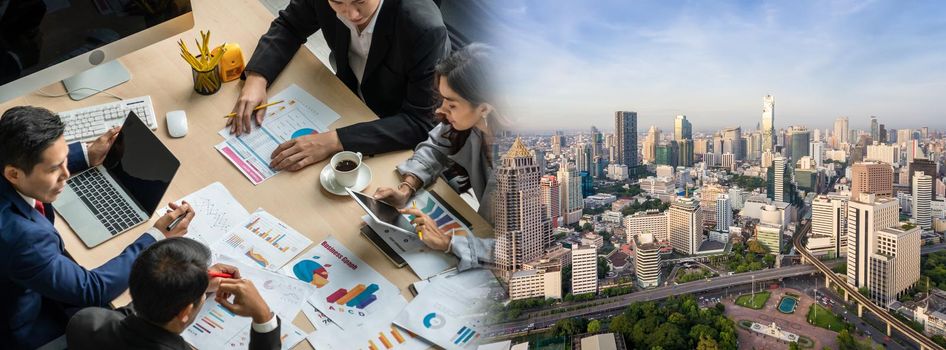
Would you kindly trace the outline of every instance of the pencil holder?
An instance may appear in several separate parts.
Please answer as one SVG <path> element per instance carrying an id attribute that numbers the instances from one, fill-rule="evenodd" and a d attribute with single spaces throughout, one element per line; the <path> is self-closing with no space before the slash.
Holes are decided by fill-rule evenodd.
<path id="1" fill-rule="evenodd" d="M 218 64 L 207 70 L 199 70 L 192 67 L 194 86 L 194 90 L 198 93 L 204 95 L 210 95 L 216 93 L 222 87 L 222 80 L 220 74 L 220 68 Z"/>

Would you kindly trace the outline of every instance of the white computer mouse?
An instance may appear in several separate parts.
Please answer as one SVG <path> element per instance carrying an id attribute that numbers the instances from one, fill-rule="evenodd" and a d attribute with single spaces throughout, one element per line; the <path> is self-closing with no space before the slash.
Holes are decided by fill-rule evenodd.
<path id="1" fill-rule="evenodd" d="M 176 110 L 167 112 L 166 117 L 167 128 L 170 136 L 177 138 L 186 136 L 188 129 L 187 118 L 186 113 L 182 110 Z"/>

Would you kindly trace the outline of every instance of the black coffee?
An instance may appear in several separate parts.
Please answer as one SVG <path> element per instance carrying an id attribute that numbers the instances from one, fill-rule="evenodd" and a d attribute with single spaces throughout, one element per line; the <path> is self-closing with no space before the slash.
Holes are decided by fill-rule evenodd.
<path id="1" fill-rule="evenodd" d="M 339 171 L 349 171 L 353 170 L 357 167 L 357 163 L 351 160 L 342 160 L 336 164 L 335 169 Z"/>

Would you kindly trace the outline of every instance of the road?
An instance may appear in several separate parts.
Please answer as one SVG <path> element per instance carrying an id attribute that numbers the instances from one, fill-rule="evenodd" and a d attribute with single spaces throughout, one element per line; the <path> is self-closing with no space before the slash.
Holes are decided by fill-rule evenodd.
<path id="1" fill-rule="evenodd" d="M 915 342 L 920 345 L 921 349 L 933 349 L 946 350 L 921 333 L 913 329 L 896 318 L 861 294 L 852 286 L 848 284 L 846 280 L 831 271 L 829 267 L 819 260 L 813 257 L 801 242 L 802 237 L 811 229 L 811 221 L 808 221 L 805 227 L 797 232 L 793 240 L 794 245 L 796 249 L 807 261 L 812 263 L 823 274 L 829 278 L 838 286 L 844 289 L 845 293 L 852 299 L 892 327 L 903 333 L 905 337 Z"/>
<path id="2" fill-rule="evenodd" d="M 576 303 L 564 303 L 550 309 L 566 309 L 584 305 L 603 304 L 586 307 L 576 310 L 555 313 L 548 315 L 532 316 L 522 321 L 515 321 L 494 325 L 490 328 L 497 334 L 505 334 L 517 332 L 527 328 L 532 324 L 532 329 L 539 329 L 547 327 L 561 319 L 576 317 L 586 317 L 590 315 L 600 315 L 617 314 L 627 307 L 630 303 L 662 299 L 675 295 L 692 294 L 724 288 L 751 284 L 754 276 L 756 283 L 783 278 L 816 273 L 817 269 L 811 265 L 796 265 L 782 268 L 762 270 L 728 276 L 715 277 L 708 280 L 698 281 L 672 286 L 664 286 L 609 298 Z M 833 261 L 832 266 L 841 262 Z M 548 308 L 540 310 L 547 313 Z"/>

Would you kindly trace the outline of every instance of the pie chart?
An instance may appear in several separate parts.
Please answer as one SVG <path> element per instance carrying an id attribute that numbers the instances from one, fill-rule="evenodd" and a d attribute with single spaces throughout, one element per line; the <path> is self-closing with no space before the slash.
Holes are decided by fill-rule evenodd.
<path id="1" fill-rule="evenodd" d="M 437 329 L 442 328 L 445 324 L 445 320 L 443 316 L 437 315 L 434 311 L 425 316 L 423 320 L 423 324 L 426 328 L 431 329 Z"/>

